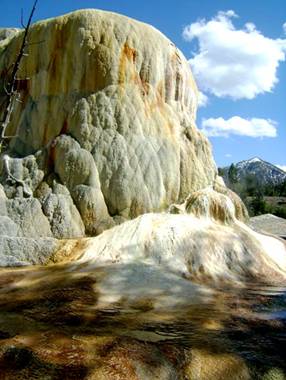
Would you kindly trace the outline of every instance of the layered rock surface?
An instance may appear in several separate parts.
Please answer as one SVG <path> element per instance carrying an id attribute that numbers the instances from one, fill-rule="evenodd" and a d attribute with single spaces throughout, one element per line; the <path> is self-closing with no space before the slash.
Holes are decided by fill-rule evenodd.
<path id="1" fill-rule="evenodd" d="M 1 155 L 0 228 L 2 235 L 2 265 L 71 261 L 77 258 L 80 262 L 74 264 L 75 271 L 83 265 L 91 270 L 99 265 L 118 264 L 118 270 L 136 272 L 137 264 L 141 265 L 143 279 L 154 270 L 162 292 L 166 287 L 159 273 L 167 272 L 200 281 L 228 281 L 237 283 L 252 278 L 270 282 L 281 282 L 286 279 L 285 244 L 273 238 L 257 234 L 241 223 L 247 220 L 247 211 L 239 198 L 224 186 L 217 176 L 208 140 L 195 128 L 197 90 L 186 60 L 178 49 L 165 37 L 152 27 L 116 14 L 92 10 L 85 10 L 37 23 L 31 27 L 29 56 L 22 59 L 18 82 L 22 103 L 15 103 L 7 134 L 14 135 L 8 147 Z M 1 84 L 9 77 L 9 68 L 16 57 L 23 33 L 18 32 L 3 40 L 0 58 Z M 114 290 L 122 294 L 129 289 L 133 276 L 126 276 L 127 280 Z M 134 221 L 128 221 L 95 238 L 83 238 L 87 235 L 96 235 L 109 228 L 136 217 Z M 170 213 L 138 215 L 166 210 Z M 22 240 L 24 249 L 17 250 Z M 3 98 L 2 111 L 5 106 L 5 95 Z"/>
<path id="2" fill-rule="evenodd" d="M 169 40 L 153 27 L 113 13 L 93 10 L 84 10 L 34 24 L 29 31 L 29 55 L 21 60 L 18 85 L 22 103 L 15 103 L 7 135 L 13 135 L 7 152 L 2 158 L 1 181 L 9 199 L 28 197 L 37 198 L 41 205 L 43 218 L 49 223 L 52 236 L 62 238 L 97 234 L 113 225 L 144 213 L 165 210 L 173 203 L 182 202 L 190 192 L 212 185 L 216 172 L 208 141 L 195 127 L 195 118 L 197 99 L 197 89 L 187 62 L 183 55 Z M 21 32 L 4 40 L 0 58 L 1 87 L 6 81 L 18 51 L 23 36 Z M 5 105 L 5 93 L 1 95 L 2 112 Z M 72 219 L 73 225 L 67 228 Z"/>
<path id="3" fill-rule="evenodd" d="M 142 271 L 141 276 L 145 277 L 148 272 L 144 265 L 163 270 L 204 284 L 228 282 L 233 284 L 237 284 L 255 280 L 261 282 L 281 284 L 286 281 L 286 246 L 284 241 L 257 233 L 235 218 L 235 204 L 227 197 L 210 189 L 206 189 L 193 194 L 181 208 L 181 214 L 146 214 L 103 233 L 96 238 L 90 239 L 79 259 L 79 265 L 86 265 L 89 269 L 107 265 L 126 265 L 142 263 Z M 124 285 L 128 290 L 128 283 L 132 282 L 132 278 L 121 287 L 117 282 L 113 290 L 112 282 L 106 288 L 116 292 L 120 297 L 125 294 Z"/>

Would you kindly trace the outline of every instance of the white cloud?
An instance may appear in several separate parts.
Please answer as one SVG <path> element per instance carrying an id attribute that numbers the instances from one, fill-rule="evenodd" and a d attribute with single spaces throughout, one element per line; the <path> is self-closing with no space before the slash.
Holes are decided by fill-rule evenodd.
<path id="1" fill-rule="evenodd" d="M 208 98 L 203 92 L 199 91 L 198 98 L 198 106 L 201 107 L 205 107 L 208 103 Z"/>
<path id="2" fill-rule="evenodd" d="M 286 21 L 282 26 L 284 32 L 286 35 Z"/>
<path id="3" fill-rule="evenodd" d="M 250 31 L 250 33 L 255 31 L 256 29 L 256 28 L 255 24 L 254 24 L 250 22 L 245 24 L 245 28 L 249 33 Z"/>
<path id="4" fill-rule="evenodd" d="M 229 158 L 232 157 L 232 154 L 228 153 L 224 155 L 226 156 L 225 157 Z"/>
<path id="5" fill-rule="evenodd" d="M 286 172 L 286 165 L 274 165 L 276 166 Z"/>
<path id="6" fill-rule="evenodd" d="M 240 99 L 245 98 L 250 99 L 254 98 L 258 94 L 271 91 L 278 80 L 276 74 L 280 62 L 285 60 L 286 43 L 286 39 L 273 39 L 266 37 L 258 31 L 253 23 L 246 23 L 243 29 L 236 29 L 231 19 L 237 16 L 234 11 L 230 10 L 226 12 L 219 12 L 215 17 L 208 21 L 203 19 L 191 24 L 184 28 L 183 35 L 188 42 L 197 39 L 198 43 L 198 51 L 190 61 L 189 61 L 200 90 L 221 97 L 230 97 L 234 99 Z M 286 30 L 286 22 L 282 27 Z"/>
<path id="7" fill-rule="evenodd" d="M 208 136 L 215 137 L 228 137 L 232 134 L 236 135 L 252 137 L 276 137 L 277 133 L 276 128 L 276 122 L 272 120 L 268 119 L 257 118 L 245 119 L 238 116 L 234 116 L 226 120 L 222 117 L 216 118 L 202 119 L 202 129 L 204 133 Z"/>

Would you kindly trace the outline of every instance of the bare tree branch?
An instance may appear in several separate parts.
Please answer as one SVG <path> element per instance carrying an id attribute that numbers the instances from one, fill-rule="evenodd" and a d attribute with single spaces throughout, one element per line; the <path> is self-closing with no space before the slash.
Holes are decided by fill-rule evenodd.
<path id="1" fill-rule="evenodd" d="M 38 0 L 35 0 L 26 26 L 24 25 L 23 20 L 23 12 L 21 12 L 21 22 L 24 29 L 24 34 L 21 46 L 15 62 L 13 65 L 12 71 L 7 82 L 4 86 L 4 89 L 8 98 L 6 107 L 4 111 L 3 120 L 0 125 L 0 147 L 3 143 L 3 140 L 11 138 L 15 136 L 6 136 L 5 133 L 10 121 L 11 117 L 14 107 L 15 101 L 19 100 L 19 95 L 17 91 L 17 83 L 18 81 L 17 74 L 19 70 L 21 61 L 23 57 L 27 56 L 25 49 L 28 44 L 28 34 L 29 30 L 36 7 Z"/>

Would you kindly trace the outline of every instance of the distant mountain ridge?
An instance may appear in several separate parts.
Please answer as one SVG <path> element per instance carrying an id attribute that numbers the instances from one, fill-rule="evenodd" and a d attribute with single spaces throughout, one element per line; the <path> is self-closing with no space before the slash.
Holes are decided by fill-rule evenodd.
<path id="1" fill-rule="evenodd" d="M 241 161 L 228 167 L 223 168 L 222 171 L 223 178 L 225 179 L 226 183 L 230 182 L 229 174 L 235 176 L 238 182 L 245 181 L 251 177 L 255 177 L 258 185 L 268 185 L 273 186 L 278 185 L 286 181 L 286 172 L 274 165 L 257 157 L 253 157 L 252 159 L 246 160 Z"/>

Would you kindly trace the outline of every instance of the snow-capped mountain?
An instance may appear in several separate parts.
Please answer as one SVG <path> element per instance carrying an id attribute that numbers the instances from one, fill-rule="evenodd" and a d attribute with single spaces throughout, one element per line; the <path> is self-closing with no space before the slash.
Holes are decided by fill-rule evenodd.
<path id="1" fill-rule="evenodd" d="M 235 170 L 235 174 L 238 180 L 238 181 L 242 181 L 251 176 L 255 176 L 256 180 L 257 180 L 257 184 L 266 185 L 277 185 L 285 181 L 286 181 L 286 172 L 276 166 L 257 157 L 247 160 L 241 161 L 234 165 Z M 224 177 L 228 177 L 229 170 L 224 170 Z M 225 178 L 227 182 L 228 182 L 228 178 Z"/>

